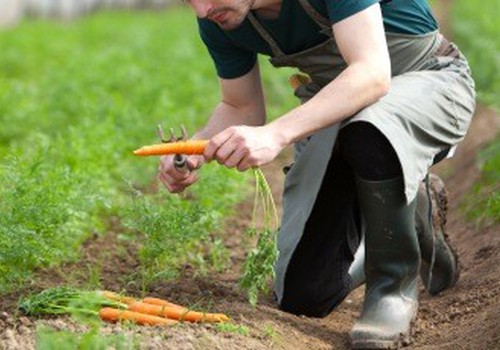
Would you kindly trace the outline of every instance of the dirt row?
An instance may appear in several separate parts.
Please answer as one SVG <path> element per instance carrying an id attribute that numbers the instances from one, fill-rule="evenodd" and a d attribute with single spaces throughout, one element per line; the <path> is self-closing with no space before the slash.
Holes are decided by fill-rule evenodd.
<path id="1" fill-rule="evenodd" d="M 222 273 L 214 273 L 198 278 L 190 265 L 184 266 L 181 279 L 157 284 L 146 293 L 188 305 L 197 304 L 211 310 L 224 312 L 231 316 L 236 328 L 225 330 L 208 325 L 186 325 L 165 329 L 140 328 L 136 329 L 123 329 L 118 325 L 104 326 L 102 331 L 109 334 L 123 332 L 141 338 L 141 348 L 156 349 L 349 349 L 348 332 L 360 311 L 363 295 L 363 287 L 353 291 L 339 308 L 323 319 L 300 317 L 278 311 L 270 294 L 264 296 L 255 308 L 248 304 L 245 293 L 240 290 L 238 284 L 241 268 L 246 252 L 243 235 L 250 222 L 252 199 L 248 199 L 236 210 L 239 214 L 227 223 L 225 244 L 231 253 L 231 267 Z M 460 208 L 461 201 L 479 176 L 475 156 L 478 149 L 498 134 L 500 118 L 491 110 L 479 107 L 468 136 L 458 149 L 455 158 L 446 161 L 433 170 L 443 176 L 449 189 L 451 206 L 448 228 L 451 239 L 459 253 L 462 270 L 458 285 L 436 297 L 429 297 L 421 287 L 418 317 L 415 324 L 413 341 L 407 349 L 496 349 L 500 343 L 500 254 L 500 242 L 499 227 L 492 225 L 478 229 L 465 220 Z M 110 230 L 104 235 L 96 235 L 84 245 L 81 261 L 56 268 L 39 271 L 25 289 L 4 297 L 0 303 L 0 349 L 33 349 L 35 345 L 35 331 L 38 324 L 46 324 L 57 330 L 67 329 L 82 332 L 85 328 L 67 317 L 41 320 L 25 317 L 17 312 L 15 306 L 20 295 L 68 283 L 84 286 L 96 275 L 92 273 L 98 265 L 101 288 L 141 295 L 141 287 L 134 280 L 134 271 L 138 268 L 136 243 L 120 241 L 117 237 L 122 229 L 116 219 L 111 218 Z M 280 198 L 283 176 L 281 169 L 289 160 L 289 153 L 264 169 L 276 198 Z"/>

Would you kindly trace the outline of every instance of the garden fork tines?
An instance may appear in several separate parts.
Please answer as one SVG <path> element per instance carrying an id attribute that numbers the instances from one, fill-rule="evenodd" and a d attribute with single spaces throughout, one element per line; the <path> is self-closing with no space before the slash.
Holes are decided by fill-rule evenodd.
<path id="1" fill-rule="evenodd" d="M 162 127 L 159 123 L 157 129 L 160 140 L 164 143 L 169 143 L 174 142 L 185 141 L 188 139 L 187 132 L 184 126 L 181 123 L 181 136 L 179 137 L 175 135 L 173 128 L 170 128 L 170 137 L 167 141 Z M 186 155 L 176 154 L 174 157 L 174 165 L 179 172 L 185 172 L 189 171 L 186 160 L 187 160 Z"/>
<path id="2" fill-rule="evenodd" d="M 179 137 L 175 135 L 174 130 L 173 128 L 170 128 L 170 133 L 171 137 L 167 140 L 165 137 L 165 135 L 162 127 L 161 124 L 158 124 L 157 131 L 158 131 L 158 135 L 160 139 L 163 143 L 176 142 L 181 141 L 185 141 L 188 139 L 187 132 L 184 126 L 184 125 L 181 124 L 180 129 L 181 127 L 181 136 Z"/>

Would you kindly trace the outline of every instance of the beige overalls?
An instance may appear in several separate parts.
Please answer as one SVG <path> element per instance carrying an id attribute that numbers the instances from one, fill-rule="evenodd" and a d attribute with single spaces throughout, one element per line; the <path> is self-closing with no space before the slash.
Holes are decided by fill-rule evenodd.
<path id="1" fill-rule="evenodd" d="M 281 308 L 303 309 L 304 314 L 326 314 L 345 298 L 352 285 L 347 271 L 353 259 L 363 229 L 357 206 L 352 170 L 333 151 L 339 128 L 356 121 L 369 122 L 384 134 L 397 153 L 404 175 L 406 200 L 409 202 L 415 198 L 419 183 L 424 179 L 437 154 L 454 146 L 463 139 L 471 120 L 475 106 L 474 84 L 468 64 L 456 47 L 437 31 L 421 35 L 386 33 L 393 77 L 389 93 L 377 102 L 365 108 L 344 122 L 327 127 L 295 145 L 294 163 L 286 175 L 283 203 L 283 215 L 278 238 L 279 259 L 276 264 L 275 295 Z M 254 14 L 249 13 L 249 20 L 272 49 L 273 56 L 270 60 L 274 67 L 294 67 L 309 75 L 312 82 L 294 92 L 304 103 L 342 72 L 346 65 L 334 41 L 330 20 L 322 17 L 306 0 L 298 0 L 303 8 L 318 25 L 320 31 L 329 37 L 325 42 L 299 53 L 285 55 Z"/>

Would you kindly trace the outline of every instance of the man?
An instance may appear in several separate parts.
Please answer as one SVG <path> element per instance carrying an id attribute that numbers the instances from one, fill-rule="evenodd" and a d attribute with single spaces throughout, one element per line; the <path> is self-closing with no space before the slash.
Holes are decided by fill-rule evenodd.
<path id="1" fill-rule="evenodd" d="M 215 64 L 220 83 L 221 99 L 206 126 L 195 137 L 210 140 L 203 157 L 189 157 L 187 166 L 194 171 L 206 161 L 216 160 L 221 164 L 243 170 L 270 162 L 288 145 L 295 144 L 295 162 L 286 175 L 282 223 L 278 237 L 279 259 L 276 265 L 275 295 L 281 309 L 292 313 L 318 317 L 326 316 L 356 286 L 367 283 L 362 313 L 351 333 L 353 348 L 395 348 L 408 337 L 417 309 L 417 284 L 419 272 L 429 293 L 436 294 L 454 284 L 458 277 L 458 263 L 443 233 L 444 221 L 436 221 L 445 211 L 444 189 L 439 179 L 427 177 L 428 168 L 462 140 L 469 125 L 475 106 L 474 86 L 466 60 L 438 31 L 436 23 L 425 0 L 396 0 L 379 3 L 375 0 L 189 0 L 198 18 L 200 33 Z M 299 87 L 295 92 L 302 102 L 300 106 L 266 124 L 265 104 L 256 57 L 258 53 L 270 56 L 272 65 L 295 67 L 310 77 L 310 82 Z M 170 156 L 160 161 L 159 178 L 170 192 L 180 192 L 197 180 L 195 171 L 183 172 L 176 169 Z M 366 254 L 358 254 L 352 262 L 362 236 Z"/>

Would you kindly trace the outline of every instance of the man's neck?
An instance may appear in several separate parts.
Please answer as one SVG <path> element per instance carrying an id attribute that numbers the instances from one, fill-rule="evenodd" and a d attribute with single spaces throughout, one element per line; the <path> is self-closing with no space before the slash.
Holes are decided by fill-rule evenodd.
<path id="1" fill-rule="evenodd" d="M 251 8 L 253 10 L 261 17 L 267 19 L 275 19 L 279 17 L 281 6 L 283 0 L 255 0 Z"/>

